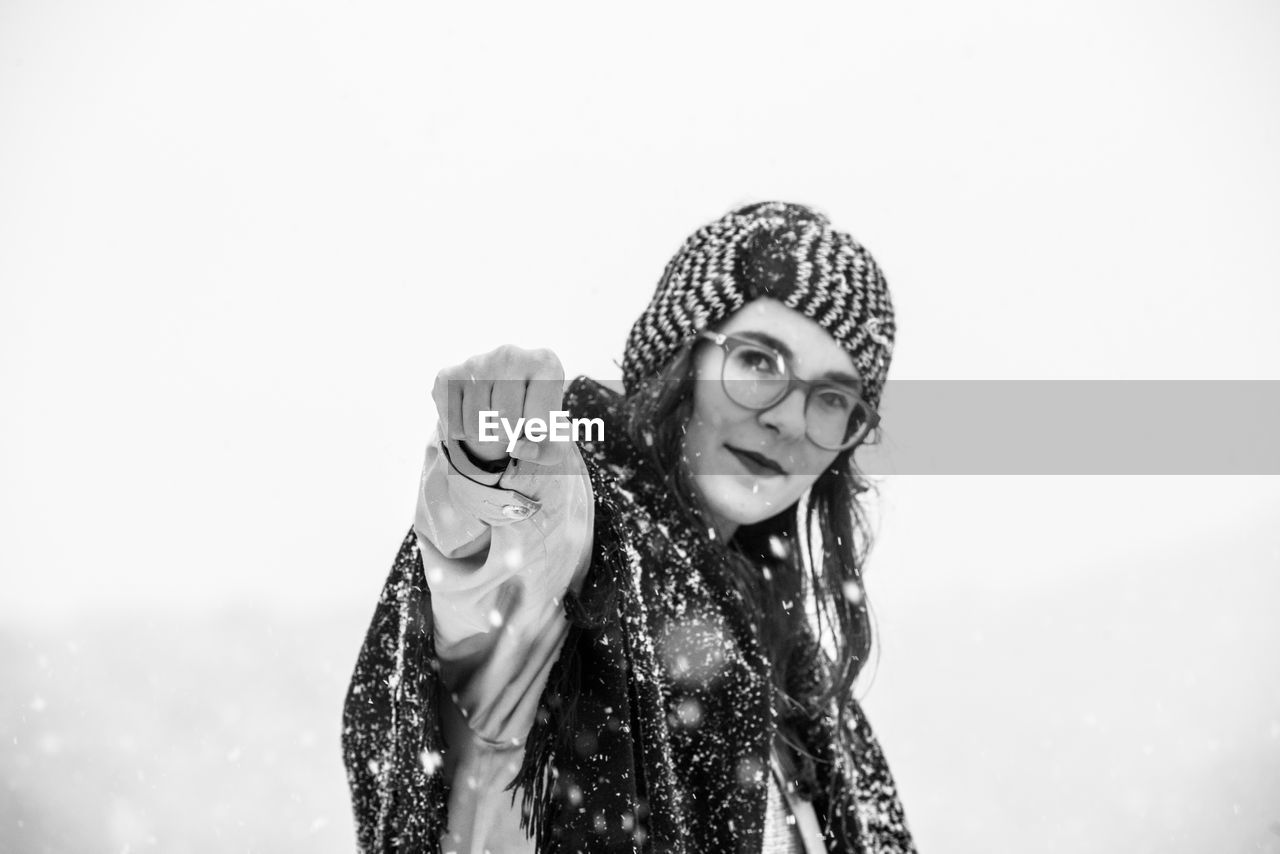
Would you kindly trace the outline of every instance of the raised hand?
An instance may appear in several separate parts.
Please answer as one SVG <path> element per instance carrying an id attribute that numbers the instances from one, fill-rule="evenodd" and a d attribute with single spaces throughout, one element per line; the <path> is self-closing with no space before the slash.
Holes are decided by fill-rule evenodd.
<path id="1" fill-rule="evenodd" d="M 553 412 L 560 411 L 564 384 L 564 370 L 557 355 L 549 349 L 527 350 L 510 345 L 504 345 L 438 372 L 432 393 L 447 438 L 462 442 L 468 452 L 479 461 L 496 462 L 509 456 L 546 465 L 558 461 L 564 452 L 562 443 L 529 441 L 520 428 L 538 419 L 543 424 L 550 424 Z"/>

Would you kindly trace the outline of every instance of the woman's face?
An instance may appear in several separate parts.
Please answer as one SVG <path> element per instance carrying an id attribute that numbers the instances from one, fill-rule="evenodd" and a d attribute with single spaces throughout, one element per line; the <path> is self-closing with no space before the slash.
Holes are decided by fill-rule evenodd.
<path id="1" fill-rule="evenodd" d="M 790 508 L 838 456 L 839 451 L 825 450 L 806 437 L 805 389 L 794 386 L 783 400 L 766 410 L 752 410 L 728 399 L 720 378 L 726 350 L 709 342 L 700 345 L 694 360 L 695 377 L 692 414 L 686 427 L 684 456 L 698 494 L 710 512 L 720 538 L 729 539 L 740 525 L 755 524 Z M 852 359 L 820 325 L 773 299 L 761 298 L 747 304 L 718 328 L 720 333 L 751 338 L 774 347 L 786 357 L 795 376 L 803 380 L 856 378 Z"/>

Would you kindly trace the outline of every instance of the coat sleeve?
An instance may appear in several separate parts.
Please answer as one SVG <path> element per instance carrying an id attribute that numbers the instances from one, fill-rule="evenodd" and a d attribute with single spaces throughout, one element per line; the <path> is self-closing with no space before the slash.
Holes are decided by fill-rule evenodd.
<path id="1" fill-rule="evenodd" d="M 344 706 L 342 744 L 355 817 L 358 850 L 367 854 L 387 852 L 437 852 L 439 839 L 446 826 L 447 789 L 440 770 L 444 744 L 437 712 L 440 686 L 435 659 L 430 592 L 426 584 L 416 536 L 411 529 L 402 543 L 380 597 L 353 674 Z"/>
<path id="2" fill-rule="evenodd" d="M 343 748 L 361 852 L 437 851 L 447 821 L 448 785 L 443 773 L 446 746 L 439 712 L 441 699 L 451 691 L 445 682 L 497 641 L 496 622 L 527 614 L 534 603 L 558 605 L 568 585 L 580 582 L 590 545 L 591 492 L 577 448 L 556 468 L 514 464 L 502 475 L 488 475 L 470 466 L 461 450 L 437 439 L 428 446 L 413 526 L 404 539 L 380 597 L 356 665 L 344 707 Z"/>
<path id="3" fill-rule="evenodd" d="M 414 525 L 427 582 L 431 588 L 437 654 L 447 663 L 476 662 L 501 652 L 499 647 L 521 639 L 531 642 L 549 620 L 562 616 L 561 600 L 567 588 L 579 586 L 589 558 L 593 507 L 591 486 L 578 447 L 567 443 L 557 463 L 543 466 L 514 459 L 501 475 L 486 475 L 471 466 L 457 443 L 436 441 L 429 444 L 420 486 Z"/>

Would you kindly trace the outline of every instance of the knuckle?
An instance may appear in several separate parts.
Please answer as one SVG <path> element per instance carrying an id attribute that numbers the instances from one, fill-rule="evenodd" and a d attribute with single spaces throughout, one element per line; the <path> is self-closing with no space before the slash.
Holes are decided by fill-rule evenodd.
<path id="1" fill-rule="evenodd" d="M 492 350 L 489 355 L 490 369 L 496 378 L 507 378 L 521 363 L 521 356 L 522 352 L 519 348 L 509 344 L 504 344 Z"/>
<path id="2" fill-rule="evenodd" d="M 549 371 L 556 371 L 562 369 L 560 360 L 555 352 L 546 348 L 541 348 L 530 352 L 534 360 L 537 365 L 544 370 Z"/>
<path id="3" fill-rule="evenodd" d="M 443 404 L 448 399 L 450 391 L 450 385 L 454 378 L 446 371 L 441 371 L 436 377 L 432 387 L 431 394 L 432 398 L 439 404 Z"/>

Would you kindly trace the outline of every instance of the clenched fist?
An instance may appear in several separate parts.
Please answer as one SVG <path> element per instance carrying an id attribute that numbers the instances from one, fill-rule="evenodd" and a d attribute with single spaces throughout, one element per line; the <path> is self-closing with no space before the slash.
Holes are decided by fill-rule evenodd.
<path id="1" fill-rule="evenodd" d="M 521 432 L 524 425 L 549 424 L 553 412 L 561 410 L 565 371 L 557 355 L 549 349 L 526 350 L 508 344 L 486 353 L 471 357 L 459 365 L 443 369 L 437 376 L 432 393 L 447 438 L 460 441 L 474 458 L 488 462 L 496 462 L 509 456 L 546 465 L 558 461 L 563 452 L 560 443 L 531 441 Z"/>

